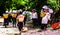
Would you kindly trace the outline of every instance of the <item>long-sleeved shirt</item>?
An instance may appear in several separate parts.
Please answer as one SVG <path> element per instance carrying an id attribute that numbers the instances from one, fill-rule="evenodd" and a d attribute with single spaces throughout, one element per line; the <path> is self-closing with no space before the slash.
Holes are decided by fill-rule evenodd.
<path id="1" fill-rule="evenodd" d="M 50 19 L 50 13 L 46 13 L 46 14 L 42 19 L 42 24 L 47 24 L 49 19 Z"/>

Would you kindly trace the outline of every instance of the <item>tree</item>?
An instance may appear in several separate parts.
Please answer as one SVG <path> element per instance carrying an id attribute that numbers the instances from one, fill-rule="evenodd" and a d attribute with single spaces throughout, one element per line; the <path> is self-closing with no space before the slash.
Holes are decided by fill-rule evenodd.
<path id="1" fill-rule="evenodd" d="M 5 4 L 6 8 L 6 10 L 8 10 L 9 11 L 12 7 L 12 0 L 7 0 Z"/>
<path id="2" fill-rule="evenodd" d="M 0 0 L 0 16 L 2 16 L 3 12 L 4 14 L 6 9 L 5 4 L 6 0 Z"/>
<path id="3" fill-rule="evenodd" d="M 60 0 L 47 0 L 47 2 L 51 8 L 55 10 L 59 10 L 60 6 Z"/>

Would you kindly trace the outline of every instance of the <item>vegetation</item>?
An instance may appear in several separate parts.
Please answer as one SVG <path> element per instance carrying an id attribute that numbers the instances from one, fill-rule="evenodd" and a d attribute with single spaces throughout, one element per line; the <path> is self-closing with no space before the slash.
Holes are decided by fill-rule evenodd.
<path id="1" fill-rule="evenodd" d="M 3 13 L 6 11 L 4 10 L 10 10 L 17 9 L 21 9 L 19 8 L 24 9 L 26 7 L 30 8 L 31 9 L 35 8 L 36 9 L 38 10 L 36 11 L 40 11 L 43 5 L 46 5 L 55 10 L 59 10 L 60 8 L 60 0 L 0 0 L 0 9 L 1 11 L 0 12 Z"/>
<path id="2" fill-rule="evenodd" d="M 47 0 L 47 2 L 51 8 L 53 8 L 55 10 L 59 10 L 60 8 L 60 0 Z"/>

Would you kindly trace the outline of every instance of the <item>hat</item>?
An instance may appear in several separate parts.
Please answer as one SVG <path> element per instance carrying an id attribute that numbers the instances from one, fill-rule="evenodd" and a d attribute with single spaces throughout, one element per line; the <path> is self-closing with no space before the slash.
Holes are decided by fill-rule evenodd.
<path id="1" fill-rule="evenodd" d="M 34 9 L 32 10 L 36 12 L 36 9 Z"/>
<path id="2" fill-rule="evenodd" d="M 18 12 L 22 12 L 22 9 L 19 9 Z"/>
<path id="3" fill-rule="evenodd" d="M 8 13 L 8 11 L 5 12 Z"/>
<path id="4" fill-rule="evenodd" d="M 17 11 L 18 10 L 13 10 L 13 13 L 16 13 Z"/>
<path id="5" fill-rule="evenodd" d="M 45 5 L 41 8 L 46 9 L 47 9 L 49 8 Z"/>

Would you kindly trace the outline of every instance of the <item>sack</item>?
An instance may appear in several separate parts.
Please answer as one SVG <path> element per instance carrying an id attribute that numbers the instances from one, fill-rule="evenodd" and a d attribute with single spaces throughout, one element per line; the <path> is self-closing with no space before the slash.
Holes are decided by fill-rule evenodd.
<path id="1" fill-rule="evenodd" d="M 3 14 L 3 17 L 7 19 L 8 18 L 8 14 Z"/>
<path id="2" fill-rule="evenodd" d="M 58 22 L 58 26 L 55 28 L 58 29 L 60 28 L 60 22 Z"/>
<path id="3" fill-rule="evenodd" d="M 52 28 L 55 29 L 56 29 L 60 28 L 60 23 L 59 22 L 55 22 L 57 23 L 52 24 Z"/>
<path id="4" fill-rule="evenodd" d="M 45 12 L 41 12 L 40 17 L 43 17 L 47 14 Z"/>
<path id="5" fill-rule="evenodd" d="M 23 27 L 22 33 L 23 32 L 27 32 L 28 30 L 28 28 L 27 27 Z"/>
<path id="6" fill-rule="evenodd" d="M 23 22 L 23 18 L 19 18 L 18 20 L 19 22 Z"/>
<path id="7" fill-rule="evenodd" d="M 17 16 L 17 14 L 11 14 L 12 18 L 16 18 Z"/>
<path id="8" fill-rule="evenodd" d="M 58 25 L 58 23 L 54 23 L 53 25 L 52 23 L 52 28 L 55 29 Z"/>
<path id="9" fill-rule="evenodd" d="M 24 20 L 24 16 L 19 16 L 18 18 L 18 22 L 23 22 Z"/>

